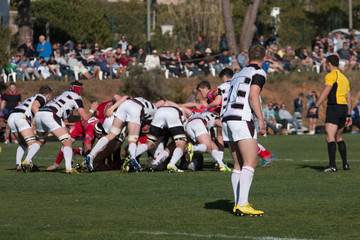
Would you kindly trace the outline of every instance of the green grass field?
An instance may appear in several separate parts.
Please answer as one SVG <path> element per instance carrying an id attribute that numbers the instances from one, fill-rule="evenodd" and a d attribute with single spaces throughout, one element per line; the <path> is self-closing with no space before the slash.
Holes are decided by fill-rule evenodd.
<path id="1" fill-rule="evenodd" d="M 278 159 L 271 168 L 265 169 L 257 168 L 249 199 L 256 209 L 265 210 L 264 217 L 236 217 L 231 214 L 233 203 L 233 196 L 229 173 L 221 173 L 209 168 L 202 171 L 173 174 L 162 172 L 122 173 L 118 171 L 83 173 L 76 175 L 66 175 L 63 171 L 51 173 L 45 172 L 46 167 L 54 162 L 60 143 L 50 141 L 39 153 L 33 161 L 44 171 L 33 173 L 18 173 L 14 171 L 16 145 L 2 145 L 0 156 L 0 239 L 176 239 L 360 239 L 360 187 L 359 134 L 346 134 L 344 137 L 347 144 L 349 164 L 353 170 L 344 172 L 339 155 L 337 153 L 338 173 L 324 173 L 317 171 L 328 164 L 327 150 L 324 135 L 306 136 L 278 136 L 260 137 L 259 142 L 278 155 Z M 230 153 L 225 151 L 225 160 L 231 164 Z M 77 156 L 76 163 L 82 159 Z M 207 162 L 211 156 L 206 155 Z"/>

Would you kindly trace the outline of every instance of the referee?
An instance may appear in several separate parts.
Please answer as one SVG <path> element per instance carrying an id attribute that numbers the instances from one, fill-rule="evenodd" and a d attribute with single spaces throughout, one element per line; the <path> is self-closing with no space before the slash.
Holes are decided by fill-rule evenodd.
<path id="1" fill-rule="evenodd" d="M 346 146 L 342 136 L 345 125 L 349 127 L 352 123 L 351 114 L 352 109 L 351 104 L 350 87 L 349 80 L 342 74 L 338 68 L 339 62 L 339 57 L 335 55 L 331 55 L 326 58 L 326 68 L 329 73 L 325 76 L 325 85 L 324 89 L 315 105 L 316 108 L 312 108 L 310 111 L 312 114 L 316 114 L 316 109 L 323 103 L 326 98 L 328 98 L 325 123 L 326 137 L 328 148 L 329 162 L 329 166 L 322 171 L 327 172 L 336 172 L 337 169 L 335 161 L 336 151 L 336 140 L 343 163 L 343 170 L 350 170 L 350 167 L 347 162 Z"/>

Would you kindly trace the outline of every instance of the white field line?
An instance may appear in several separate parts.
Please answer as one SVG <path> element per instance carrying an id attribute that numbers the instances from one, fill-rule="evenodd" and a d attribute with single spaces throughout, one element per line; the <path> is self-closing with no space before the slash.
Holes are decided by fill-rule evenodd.
<path id="1" fill-rule="evenodd" d="M 211 234 L 207 235 L 191 233 L 181 232 L 167 232 L 153 231 L 155 232 L 149 231 L 137 231 L 132 233 L 136 234 L 157 235 L 178 236 L 183 236 L 201 238 L 206 238 L 227 239 L 244 239 L 265 240 L 310 240 L 308 239 L 288 238 L 283 238 L 267 236 L 262 237 L 246 236 L 239 236 L 220 234 Z"/>

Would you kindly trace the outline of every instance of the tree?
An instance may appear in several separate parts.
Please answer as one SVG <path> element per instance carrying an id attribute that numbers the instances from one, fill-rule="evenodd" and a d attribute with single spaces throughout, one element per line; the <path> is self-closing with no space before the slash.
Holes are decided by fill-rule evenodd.
<path id="1" fill-rule="evenodd" d="M 27 36 L 32 36 L 31 31 L 31 22 L 30 15 L 31 17 L 30 10 L 30 0 L 17 0 L 18 20 L 18 24 L 19 28 L 18 29 L 18 46 L 25 42 L 26 35 Z"/>
<path id="2" fill-rule="evenodd" d="M 250 46 L 252 42 L 254 34 L 255 33 L 257 29 L 255 23 L 260 3 L 260 0 L 253 0 L 248 6 L 246 11 L 245 14 L 243 24 L 241 29 L 240 42 L 240 51 L 247 50 Z"/>
<path id="3" fill-rule="evenodd" d="M 226 38 L 228 42 L 228 46 L 231 53 L 232 54 L 238 54 L 238 51 L 236 43 L 234 28 L 233 24 L 231 7 L 230 0 L 222 0 L 223 19 L 225 27 L 226 37 Z"/>

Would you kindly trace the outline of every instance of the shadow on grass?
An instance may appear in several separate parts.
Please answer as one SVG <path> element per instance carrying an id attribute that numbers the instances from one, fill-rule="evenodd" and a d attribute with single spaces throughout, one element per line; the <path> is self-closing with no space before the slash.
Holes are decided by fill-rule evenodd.
<path id="1" fill-rule="evenodd" d="M 318 166 L 304 165 L 299 165 L 299 168 L 309 168 L 316 171 L 321 172 L 323 171 L 325 167 L 323 166 Z"/>
<path id="2" fill-rule="evenodd" d="M 232 212 L 234 204 L 229 200 L 217 200 L 213 202 L 207 202 L 204 207 L 205 209 L 216 210 L 222 210 L 226 212 Z"/>

